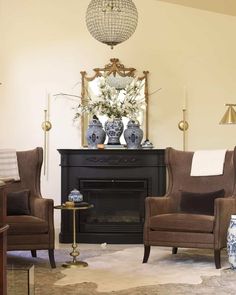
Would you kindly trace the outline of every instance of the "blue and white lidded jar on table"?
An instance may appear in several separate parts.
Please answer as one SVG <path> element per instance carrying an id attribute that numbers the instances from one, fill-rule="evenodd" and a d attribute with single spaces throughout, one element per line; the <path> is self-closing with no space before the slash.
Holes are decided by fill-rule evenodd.
<path id="1" fill-rule="evenodd" d="M 231 215 L 230 223 L 229 226 L 227 236 L 227 246 L 228 258 L 231 269 L 236 270 L 236 215 Z"/>
<path id="2" fill-rule="evenodd" d="M 73 189 L 68 196 L 68 200 L 72 202 L 82 202 L 83 200 L 83 196 L 80 192 L 79 190 L 75 189 Z"/>

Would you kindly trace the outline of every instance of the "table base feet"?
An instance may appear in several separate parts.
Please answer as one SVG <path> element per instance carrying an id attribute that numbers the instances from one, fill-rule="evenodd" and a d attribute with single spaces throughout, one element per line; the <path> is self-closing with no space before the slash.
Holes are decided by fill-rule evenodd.
<path id="1" fill-rule="evenodd" d="M 88 265 L 88 263 L 83 261 L 74 261 L 76 262 L 70 261 L 68 261 L 64 263 L 63 262 L 62 267 L 67 268 L 80 268 L 87 267 Z"/>

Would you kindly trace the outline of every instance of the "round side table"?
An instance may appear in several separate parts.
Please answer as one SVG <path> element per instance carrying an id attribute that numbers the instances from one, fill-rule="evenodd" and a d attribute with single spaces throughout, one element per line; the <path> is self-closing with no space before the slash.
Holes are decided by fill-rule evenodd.
<path id="1" fill-rule="evenodd" d="M 73 206 L 75 207 L 70 206 L 60 205 L 54 206 L 55 209 L 66 210 L 72 211 L 73 215 L 73 237 L 72 252 L 70 252 L 70 256 L 72 256 L 72 261 L 66 261 L 66 262 L 61 265 L 66 268 L 77 267 L 87 267 L 88 265 L 88 263 L 86 262 L 77 260 L 77 255 L 78 257 L 80 253 L 78 249 L 78 245 L 76 242 L 76 212 L 78 212 L 80 210 L 85 210 L 95 207 L 91 204 L 87 204 L 89 205 L 79 206 Z"/>

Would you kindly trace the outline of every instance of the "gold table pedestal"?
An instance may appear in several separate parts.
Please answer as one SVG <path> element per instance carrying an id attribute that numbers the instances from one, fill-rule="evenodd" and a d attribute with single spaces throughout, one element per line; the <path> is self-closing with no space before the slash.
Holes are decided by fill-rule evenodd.
<path id="1" fill-rule="evenodd" d="M 67 261 L 61 265 L 65 268 L 72 268 L 75 267 L 73 268 L 81 267 L 79 268 L 87 267 L 88 265 L 88 263 L 83 261 L 77 261 L 77 259 L 74 263 L 74 261 Z"/>
<path id="2" fill-rule="evenodd" d="M 84 206 L 78 207 L 69 207 L 61 205 L 53 207 L 56 209 L 67 210 L 71 210 L 73 213 L 73 237 L 72 252 L 70 252 L 70 256 L 72 257 L 72 261 L 67 261 L 61 265 L 66 268 L 76 268 L 80 267 L 80 268 L 89 266 L 87 262 L 77 260 L 77 258 L 80 254 L 80 253 L 78 249 L 78 245 L 76 242 L 76 211 L 80 210 L 84 210 L 89 209 L 93 207 L 93 205 Z"/>

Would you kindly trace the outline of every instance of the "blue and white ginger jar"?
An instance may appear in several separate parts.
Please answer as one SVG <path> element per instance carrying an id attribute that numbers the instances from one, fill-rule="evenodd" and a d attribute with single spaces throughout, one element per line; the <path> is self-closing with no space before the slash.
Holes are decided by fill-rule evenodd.
<path id="1" fill-rule="evenodd" d="M 106 134 L 102 126 L 102 124 L 99 120 L 98 118 L 94 117 L 89 123 L 86 136 L 87 141 L 89 150 L 90 149 L 95 149 L 97 148 L 97 144 L 102 144 L 105 142 Z"/>
<path id="2" fill-rule="evenodd" d="M 130 120 L 127 125 L 127 129 L 124 132 L 124 137 L 127 144 L 127 148 L 130 149 L 140 149 L 141 147 L 141 142 L 143 137 L 143 133 L 142 129 L 141 129 L 138 121 Z"/>
<path id="3" fill-rule="evenodd" d="M 230 223 L 229 226 L 227 236 L 227 246 L 228 258 L 231 269 L 236 269 L 236 215 L 231 215 Z"/>
<path id="4" fill-rule="evenodd" d="M 83 201 L 83 195 L 81 194 L 79 190 L 75 189 L 73 189 L 68 196 L 68 200 L 72 202 L 79 202 Z"/>

